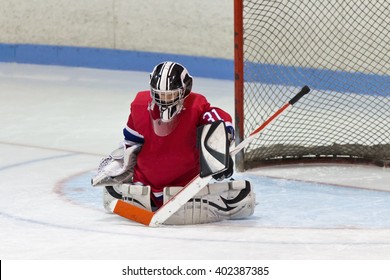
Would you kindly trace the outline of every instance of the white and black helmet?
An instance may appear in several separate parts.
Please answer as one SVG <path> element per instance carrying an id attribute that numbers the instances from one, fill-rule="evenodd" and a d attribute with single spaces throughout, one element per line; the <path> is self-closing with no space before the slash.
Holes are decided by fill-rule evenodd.
<path id="1" fill-rule="evenodd" d="M 191 91 L 193 79 L 192 78 L 185 67 L 178 63 L 172 62 L 162 62 L 156 66 L 150 76 L 150 81 L 151 95 L 154 104 L 156 104 L 160 109 L 161 119 L 168 120 L 174 117 L 182 108 L 184 99 L 188 96 Z"/>

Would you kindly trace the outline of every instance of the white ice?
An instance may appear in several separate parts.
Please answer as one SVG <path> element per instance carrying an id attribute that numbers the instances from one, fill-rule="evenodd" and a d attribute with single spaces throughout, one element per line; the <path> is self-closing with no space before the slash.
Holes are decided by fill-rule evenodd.
<path id="1" fill-rule="evenodd" d="M 7 259 L 170 259 L 286 259 L 390 259 L 390 169 L 371 166 L 347 165 L 295 165 L 268 167 L 235 174 L 236 179 L 249 179 L 254 187 L 258 201 L 255 213 L 250 219 L 189 226 L 170 226 L 151 228 L 125 220 L 118 216 L 106 213 L 101 204 L 102 189 L 90 187 L 90 178 L 100 159 L 116 147 L 122 139 L 122 129 L 127 119 L 129 104 L 137 91 L 148 88 L 148 73 L 0 63 L 0 259 Z M 233 82 L 199 78 L 195 78 L 194 91 L 205 94 L 211 103 L 226 109 L 234 116 Z"/>

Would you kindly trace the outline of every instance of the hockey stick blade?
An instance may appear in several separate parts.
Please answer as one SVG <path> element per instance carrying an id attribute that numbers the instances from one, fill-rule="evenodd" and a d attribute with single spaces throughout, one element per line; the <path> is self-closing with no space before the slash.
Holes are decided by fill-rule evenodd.
<path id="1" fill-rule="evenodd" d="M 133 205 L 125 202 L 121 200 L 113 200 L 110 204 L 110 208 L 112 212 L 122 217 L 148 226 L 150 223 L 155 213 L 139 207 Z"/>
<path id="2" fill-rule="evenodd" d="M 130 220 L 152 227 L 156 227 L 161 225 L 178 210 L 208 184 L 212 177 L 211 175 L 202 178 L 198 175 L 194 178 L 175 195 L 155 212 L 146 210 L 119 200 L 113 203 L 112 212 Z M 230 149 L 230 155 L 233 156 L 249 144 L 264 128 L 291 105 L 295 104 L 297 102 L 305 95 L 310 92 L 310 88 L 308 86 L 304 86 L 290 101 L 285 104 L 272 115 L 261 125 L 256 129 L 246 138 L 242 142 Z"/>

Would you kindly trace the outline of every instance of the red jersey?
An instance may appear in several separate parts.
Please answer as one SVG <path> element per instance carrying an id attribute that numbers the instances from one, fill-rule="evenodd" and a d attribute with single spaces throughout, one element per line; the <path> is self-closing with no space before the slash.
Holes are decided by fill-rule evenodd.
<path id="1" fill-rule="evenodd" d="M 138 93 L 130 108 L 131 112 L 129 116 L 126 128 L 124 130 L 125 141 L 139 143 L 143 145 L 137 157 L 137 162 L 134 168 L 134 173 L 133 182 L 141 182 L 142 184 L 151 186 L 152 192 L 159 196 L 165 186 L 184 186 L 196 176 L 200 173 L 199 154 L 199 150 L 197 147 L 197 127 L 217 120 L 221 120 L 225 121 L 227 127 L 233 129 L 231 116 L 226 112 L 216 107 L 212 107 L 203 95 L 191 92 L 184 100 L 184 104 L 182 109 L 177 116 L 177 125 L 171 133 L 165 136 L 158 136 L 154 131 L 148 107 L 152 100 L 150 95 L 150 91 L 143 91 Z"/>

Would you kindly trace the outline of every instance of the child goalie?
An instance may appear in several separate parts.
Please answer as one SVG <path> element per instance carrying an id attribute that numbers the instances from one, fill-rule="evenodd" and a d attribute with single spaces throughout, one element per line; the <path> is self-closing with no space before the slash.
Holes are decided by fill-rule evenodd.
<path id="1" fill-rule="evenodd" d="M 184 66 L 174 62 L 164 62 L 156 65 L 150 76 L 150 90 L 139 92 L 131 104 L 127 124 L 123 130 L 124 137 L 123 146 L 114 151 L 100 162 L 97 173 L 92 179 L 92 186 L 104 186 L 103 204 L 109 212 L 111 202 L 118 199 L 150 211 L 155 211 L 159 208 L 204 169 L 201 165 L 202 160 L 204 166 L 213 165 L 211 157 L 202 157 L 202 147 L 199 143 L 203 139 L 200 135 L 210 131 L 210 125 L 220 123 L 224 124 L 215 126 L 224 130 L 215 129 L 212 136 L 214 145 L 218 146 L 220 141 L 222 146 L 226 143 L 230 144 L 234 138 L 234 130 L 231 116 L 220 108 L 212 107 L 203 95 L 192 92 L 193 79 Z M 210 183 L 166 221 L 165 224 L 191 224 L 206 223 L 229 219 L 241 219 L 253 214 L 255 205 L 255 196 L 249 181 L 222 181 L 233 175 L 233 161 L 226 151 L 225 167 L 212 174 L 216 182 Z"/>

